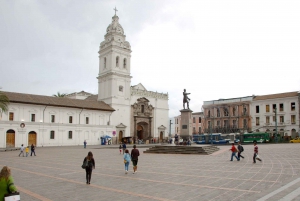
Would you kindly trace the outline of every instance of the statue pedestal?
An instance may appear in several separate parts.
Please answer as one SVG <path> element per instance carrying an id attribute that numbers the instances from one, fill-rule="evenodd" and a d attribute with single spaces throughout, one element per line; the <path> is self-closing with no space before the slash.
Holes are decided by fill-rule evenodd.
<path id="1" fill-rule="evenodd" d="M 183 138 L 184 141 L 190 139 L 191 139 L 192 135 L 193 128 L 192 123 L 192 113 L 193 111 L 189 109 L 182 109 L 184 110 L 180 110 L 181 114 L 181 128 L 180 137 Z"/>

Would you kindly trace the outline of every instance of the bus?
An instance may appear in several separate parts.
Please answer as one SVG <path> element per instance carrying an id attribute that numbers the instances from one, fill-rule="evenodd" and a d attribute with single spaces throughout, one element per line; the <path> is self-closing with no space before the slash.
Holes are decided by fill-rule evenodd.
<path id="1" fill-rule="evenodd" d="M 253 143 L 255 141 L 259 143 L 259 142 L 263 143 L 261 142 L 267 143 L 265 142 L 270 142 L 270 137 L 269 133 L 245 133 L 243 136 L 243 142 L 246 143 Z"/>
<path id="2" fill-rule="evenodd" d="M 230 140 L 228 139 L 223 139 L 223 138 L 220 133 L 214 133 L 212 134 L 205 134 L 197 135 L 193 135 L 193 142 L 195 142 L 197 144 L 211 144 L 211 140 L 213 144 L 228 144 Z M 208 143 L 205 141 L 208 140 Z"/>
<path id="3" fill-rule="evenodd" d="M 222 138 L 226 140 L 229 140 L 231 144 L 232 143 L 238 143 L 240 140 L 240 133 L 231 133 L 227 134 L 221 134 Z"/>
<path id="4" fill-rule="evenodd" d="M 195 142 L 197 144 L 205 144 L 206 142 L 205 137 L 206 136 L 202 134 L 200 135 L 193 135 L 193 142 Z"/>

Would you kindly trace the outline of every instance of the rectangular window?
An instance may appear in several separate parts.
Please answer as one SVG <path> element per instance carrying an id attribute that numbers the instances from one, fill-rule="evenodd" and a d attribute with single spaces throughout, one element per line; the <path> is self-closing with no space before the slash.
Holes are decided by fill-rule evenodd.
<path id="1" fill-rule="evenodd" d="M 233 126 L 236 127 L 237 126 L 236 123 L 238 121 L 234 120 L 233 121 Z"/>
<path id="2" fill-rule="evenodd" d="M 291 123 L 294 124 L 296 123 L 296 115 L 291 115 Z"/>
<path id="3" fill-rule="evenodd" d="M 266 112 L 270 112 L 270 110 L 269 105 L 266 105 Z"/>
<path id="4" fill-rule="evenodd" d="M 247 128 L 247 120 L 245 119 L 244 118 L 243 123 L 244 128 Z"/>
<path id="5" fill-rule="evenodd" d="M 220 126 L 220 121 L 217 121 L 217 126 Z"/>
<path id="6" fill-rule="evenodd" d="M 69 123 L 73 123 L 73 117 L 71 116 L 69 116 Z"/>
<path id="7" fill-rule="evenodd" d="M 9 112 L 9 121 L 13 121 L 14 119 L 14 113 L 13 112 Z"/>
<path id="8" fill-rule="evenodd" d="M 199 131 L 197 132 L 201 133 L 201 127 L 199 127 Z"/>
<path id="9" fill-rule="evenodd" d="M 86 124 L 89 124 L 89 117 L 86 117 Z"/>
<path id="10" fill-rule="evenodd" d="M 201 123 L 201 117 L 199 117 L 199 123 Z"/>
<path id="11" fill-rule="evenodd" d="M 72 139 L 72 131 L 69 131 L 68 134 L 68 139 Z"/>
<path id="12" fill-rule="evenodd" d="M 283 123 L 284 121 L 284 116 L 280 116 L 280 123 Z"/>
<path id="13" fill-rule="evenodd" d="M 50 139 L 55 139 L 55 131 L 50 131 Z"/>
<path id="14" fill-rule="evenodd" d="M 291 105 L 291 111 L 295 111 L 295 102 L 292 102 Z"/>
<path id="15" fill-rule="evenodd" d="M 35 114 L 31 114 L 31 122 L 35 122 Z"/>
<path id="16" fill-rule="evenodd" d="M 228 127 L 229 125 L 228 124 L 228 120 L 224 120 L 224 127 Z"/>
<path id="17" fill-rule="evenodd" d="M 269 116 L 266 116 L 266 123 L 269 124 L 270 123 L 270 119 Z"/>
<path id="18" fill-rule="evenodd" d="M 195 118 L 194 116 L 193 119 L 193 123 L 196 123 Z"/>
<path id="19" fill-rule="evenodd" d="M 259 113 L 259 106 L 257 104 L 256 109 L 256 113 Z"/>
<path id="20" fill-rule="evenodd" d="M 177 132 L 175 133 L 178 133 L 178 126 L 177 128 Z"/>
<path id="21" fill-rule="evenodd" d="M 193 129 L 193 133 L 196 133 L 196 130 L 194 126 Z"/>
<path id="22" fill-rule="evenodd" d="M 276 120 L 275 116 L 273 116 L 273 122 L 277 121 Z"/>
<path id="23" fill-rule="evenodd" d="M 259 126 L 260 125 L 259 121 L 259 117 L 256 117 L 256 126 Z"/>
<path id="24" fill-rule="evenodd" d="M 55 123 L 55 115 L 51 115 L 51 123 Z"/>
<path id="25" fill-rule="evenodd" d="M 211 124 L 210 120 L 209 122 L 208 120 L 208 128 L 210 128 Z"/>
<path id="26" fill-rule="evenodd" d="M 282 102 L 280 105 L 279 103 L 280 109 L 280 111 L 284 111 L 284 106 Z"/>
<path id="27" fill-rule="evenodd" d="M 144 105 L 141 105 L 141 113 L 144 113 Z"/>

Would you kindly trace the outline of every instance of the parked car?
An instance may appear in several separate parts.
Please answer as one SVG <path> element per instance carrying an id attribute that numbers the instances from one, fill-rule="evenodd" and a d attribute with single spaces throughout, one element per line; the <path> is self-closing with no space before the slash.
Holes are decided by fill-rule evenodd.
<path id="1" fill-rule="evenodd" d="M 300 138 L 296 138 L 291 140 L 290 139 L 290 143 L 300 143 Z"/>

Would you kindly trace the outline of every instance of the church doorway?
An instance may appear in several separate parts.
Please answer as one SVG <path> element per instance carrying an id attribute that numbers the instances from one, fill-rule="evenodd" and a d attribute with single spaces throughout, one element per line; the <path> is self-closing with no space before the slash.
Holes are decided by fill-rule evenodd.
<path id="1" fill-rule="evenodd" d="M 142 126 L 140 125 L 138 125 L 137 128 L 137 136 L 138 140 L 142 140 L 143 139 L 143 135 L 144 133 L 143 132 L 144 130 Z"/>
<path id="2" fill-rule="evenodd" d="M 7 131 L 6 134 L 6 148 L 11 148 L 15 147 L 15 131 L 11 129 Z"/>
<path id="3" fill-rule="evenodd" d="M 37 138 L 37 136 L 36 132 L 32 131 L 30 133 L 29 131 L 28 138 L 28 146 L 30 146 L 32 144 L 36 146 Z"/>
<path id="4" fill-rule="evenodd" d="M 163 142 L 163 138 L 164 140 L 163 135 L 163 131 L 161 131 L 160 134 L 160 140 L 158 141 Z"/>
<path id="5" fill-rule="evenodd" d="M 123 133 L 122 131 L 119 131 L 119 136 L 118 134 L 119 139 L 119 143 L 122 143 Z"/>

